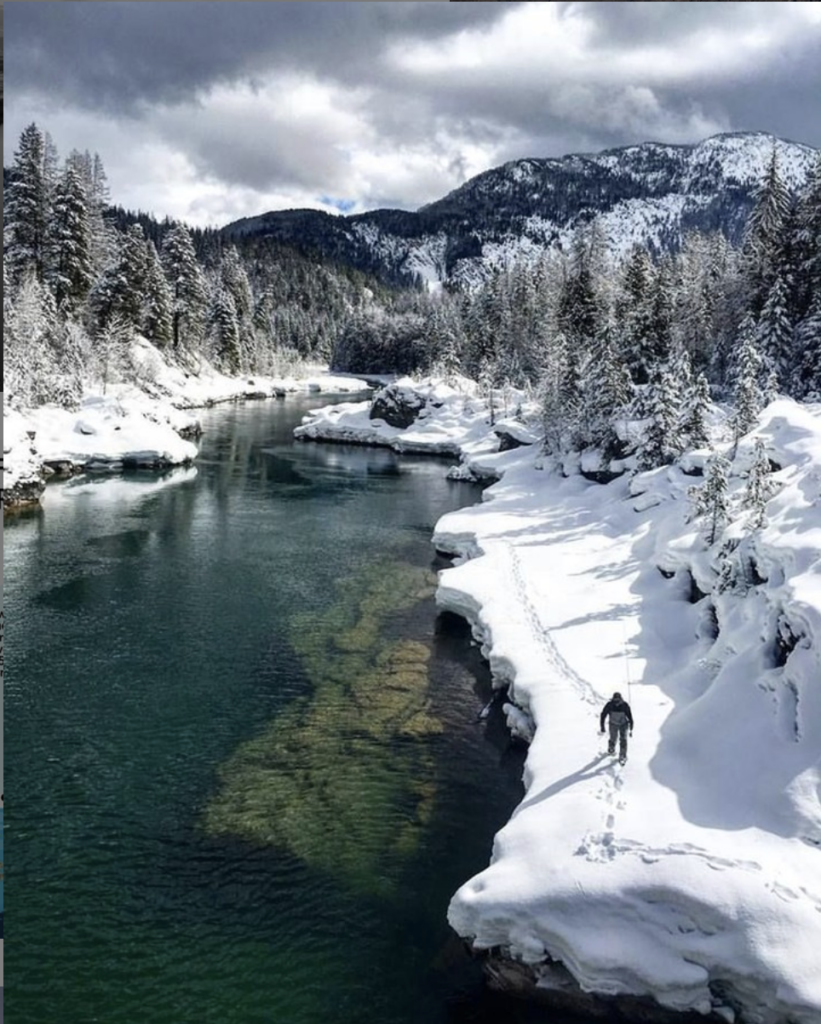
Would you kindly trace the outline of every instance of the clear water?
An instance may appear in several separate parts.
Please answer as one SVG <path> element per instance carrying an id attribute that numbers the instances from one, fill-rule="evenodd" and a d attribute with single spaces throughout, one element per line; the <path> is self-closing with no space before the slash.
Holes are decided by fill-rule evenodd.
<path id="1" fill-rule="evenodd" d="M 545 1019 L 490 995 L 445 923 L 446 906 L 454 888 L 487 862 L 492 838 L 519 799 L 521 763 L 496 716 L 478 724 L 477 711 L 490 695 L 487 675 L 462 623 L 436 614 L 432 593 L 431 527 L 443 512 L 478 500 L 476 488 L 444 480 L 444 463 L 376 450 L 293 443 L 290 432 L 313 400 L 288 400 L 209 410 L 197 469 L 49 485 L 44 511 L 6 521 L 5 552 L 8 933 L 5 1008 L 12 1024 L 223 1024 L 237 1022 L 427 1024 Z"/>

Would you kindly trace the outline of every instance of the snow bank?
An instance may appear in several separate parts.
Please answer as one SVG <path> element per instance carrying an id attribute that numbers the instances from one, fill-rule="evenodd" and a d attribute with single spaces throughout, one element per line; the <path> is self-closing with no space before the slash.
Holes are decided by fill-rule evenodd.
<path id="1" fill-rule="evenodd" d="M 434 546 L 457 557 L 455 566 L 440 573 L 437 604 L 466 618 L 491 665 L 495 686 L 509 685 L 505 710 L 512 733 L 529 742 L 522 802 L 495 840 L 489 867 L 460 887 L 449 907 L 449 922 L 479 950 L 492 950 L 496 975 L 519 963 L 536 991 L 560 991 L 562 1004 L 599 1012 L 603 1000 L 643 1016 L 690 1010 L 748 1024 L 817 1024 L 821 1017 L 821 544 L 821 410 L 781 400 L 766 409 L 756 431 L 740 443 L 730 475 L 731 521 L 717 544 L 708 549 L 700 522 L 690 520 L 689 487 L 701 485 L 708 452 L 690 452 L 679 464 L 602 484 L 583 478 L 581 459 L 558 469 L 528 446 L 501 452 L 485 405 L 473 393 L 433 395 L 431 381 L 415 387 L 428 401 L 406 431 L 369 418 L 368 402 L 319 410 L 296 432 L 303 437 L 389 445 L 397 450 L 462 451 L 454 476 L 495 478 L 478 506 L 448 514 L 436 526 Z M 615 766 L 598 734 L 600 710 L 615 689 L 627 694 L 637 723 L 627 766 Z M 752 531 L 742 500 L 757 435 L 776 469 L 764 529 Z M 599 1005 L 568 997 L 565 968 L 579 993 L 598 993 Z"/>
<path id="2" fill-rule="evenodd" d="M 370 386 L 359 378 L 331 373 L 318 365 L 302 376 L 254 377 L 227 378 L 201 357 L 190 357 L 187 367 L 170 363 L 155 346 L 137 335 L 130 349 L 132 383 L 110 382 L 102 396 L 89 387 L 77 412 L 50 405 L 31 410 L 4 410 L 4 507 L 38 503 L 44 489 L 44 475 L 56 472 L 117 472 L 126 467 L 164 468 L 192 462 L 198 449 L 191 439 L 200 436 L 199 421 L 188 410 L 226 401 L 277 396 L 292 392 L 331 393 L 368 391 Z"/>
<path id="3" fill-rule="evenodd" d="M 318 365 L 300 373 L 299 377 L 288 371 L 276 376 L 252 375 L 230 377 L 220 372 L 201 356 L 190 357 L 186 366 L 176 365 L 167 361 L 159 350 L 144 338 L 138 336 L 132 345 L 131 360 L 134 365 L 139 389 L 149 396 L 170 402 L 178 408 L 192 409 L 244 398 L 261 398 L 299 392 L 345 393 L 370 390 L 370 386 L 364 380 L 345 374 L 330 374 L 326 367 Z"/>
<path id="4" fill-rule="evenodd" d="M 524 776 L 525 798 L 495 839 L 490 866 L 458 890 L 449 908 L 449 922 L 475 946 L 529 964 L 535 984 L 551 987 L 551 960 L 565 964 L 584 992 L 649 996 L 668 1009 L 719 1013 L 755 1024 L 818 1023 L 821 1013 L 821 590 L 821 412 L 781 400 L 764 411 L 757 431 L 778 470 L 765 529 L 751 534 L 748 513 L 740 507 L 753 436 L 741 442 L 731 478 L 733 524 L 710 552 L 688 515 L 687 487 L 696 482 L 675 466 L 637 477 L 632 498 L 626 477 L 605 486 L 534 469 L 532 455 L 520 454 L 477 507 L 448 514 L 436 525 L 435 545 L 461 554 L 463 563 L 442 572 L 437 603 L 469 618 L 499 683 L 511 682 L 508 711 L 513 730 L 526 738 L 533 727 Z M 599 711 L 614 688 L 629 693 L 637 726 L 625 768 L 614 766 L 597 737 Z M 718 584 L 726 560 L 739 564 Z"/>
<path id="5" fill-rule="evenodd" d="M 160 468 L 191 462 L 197 453 L 197 446 L 190 441 L 182 439 L 171 422 L 163 421 L 162 414 L 145 402 L 122 400 L 113 396 L 87 395 L 78 410 L 70 411 L 54 406 L 43 406 L 30 412 L 27 419 L 35 433 L 41 459 L 48 466 L 69 471 L 88 470 L 117 471 L 127 466 Z M 168 410 L 173 420 L 174 410 Z"/>

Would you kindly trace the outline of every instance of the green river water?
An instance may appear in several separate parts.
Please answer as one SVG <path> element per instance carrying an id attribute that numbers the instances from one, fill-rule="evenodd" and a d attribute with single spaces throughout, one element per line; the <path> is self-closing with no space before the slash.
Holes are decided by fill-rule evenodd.
<path id="1" fill-rule="evenodd" d="M 209 410 L 196 468 L 49 485 L 42 511 L 5 521 L 6 870 L 8 875 L 5 1008 L 8 1024 L 429 1024 L 531 1020 L 531 1011 L 491 996 L 446 924 L 447 903 L 455 888 L 487 863 L 493 836 L 521 797 L 521 761 L 496 714 L 480 724 L 476 713 L 490 695 L 488 675 L 463 623 L 437 614 L 433 598 L 438 561 L 429 540 L 439 515 L 480 499 L 475 486 L 447 481 L 442 460 L 399 457 L 383 450 L 294 443 L 291 431 L 307 409 L 328 399 L 293 398 Z"/>

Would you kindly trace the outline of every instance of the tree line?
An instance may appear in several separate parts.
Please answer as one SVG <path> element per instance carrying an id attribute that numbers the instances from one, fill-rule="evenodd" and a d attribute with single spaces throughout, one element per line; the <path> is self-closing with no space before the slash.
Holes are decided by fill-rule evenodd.
<path id="1" fill-rule="evenodd" d="M 103 381 L 129 375 L 130 340 L 139 333 L 175 361 L 195 367 L 201 356 L 228 374 L 274 374 L 302 359 L 327 362 L 348 319 L 364 303 L 390 303 L 390 294 L 380 283 L 355 270 L 306 258 L 290 248 L 264 239 L 226 241 L 217 230 L 193 230 L 170 219 L 162 221 L 112 205 L 105 170 L 99 155 L 74 150 L 62 161 L 49 135 L 33 123 L 23 131 L 10 168 L 4 175 L 4 345 L 6 356 L 5 391 L 11 402 L 26 407 L 52 401 L 70 405 L 79 398 L 84 380 Z"/>
<path id="2" fill-rule="evenodd" d="M 733 401 L 735 431 L 746 432 L 766 397 L 779 392 L 804 400 L 821 400 L 821 159 L 797 196 L 786 188 L 774 153 L 758 190 L 741 245 L 733 246 L 721 233 L 686 235 L 677 251 L 659 255 L 638 246 L 621 259 L 608 252 L 595 218 L 576 233 L 568 250 L 552 250 L 485 275 L 474 287 L 445 284 L 440 290 L 390 289 L 357 271 L 311 259 L 282 244 L 261 237 L 226 239 L 217 231 L 199 231 L 111 206 L 101 158 L 74 151 L 61 163 L 47 134 L 32 124 L 23 133 L 4 187 L 4 341 L 7 359 L 6 392 L 21 405 L 76 400 L 84 379 L 127 370 L 128 339 L 138 332 L 182 364 L 203 356 L 229 374 L 276 373 L 284 355 L 322 360 L 343 371 L 464 374 L 489 389 L 510 384 L 539 394 L 547 451 L 598 449 L 603 461 L 638 447 L 640 467 L 659 465 L 704 440 L 706 411 L 711 396 Z M 624 436 L 627 421 L 643 424 L 632 442 Z"/>

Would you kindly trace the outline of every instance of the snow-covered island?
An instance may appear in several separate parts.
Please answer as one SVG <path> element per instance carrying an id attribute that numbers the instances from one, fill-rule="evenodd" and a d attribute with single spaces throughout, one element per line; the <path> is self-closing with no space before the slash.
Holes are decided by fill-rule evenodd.
<path id="1" fill-rule="evenodd" d="M 502 439 L 481 398 L 437 383 L 401 381 L 387 404 L 350 403 L 317 411 L 296 432 L 302 438 L 390 445 L 400 451 L 462 452 L 454 477 L 494 478 L 479 505 L 443 516 L 432 540 L 437 549 L 454 555 L 454 566 L 440 572 L 438 607 L 466 617 L 491 666 L 513 732 L 528 743 L 523 800 L 495 839 L 488 867 L 456 891 L 447 914 L 452 927 L 485 959 L 495 985 L 594 1015 L 620 1009 L 632 1020 L 676 1020 L 683 1012 L 742 1024 L 818 1024 L 821 1012 L 821 407 L 780 399 L 769 404 L 736 446 L 715 409 L 711 445 L 728 463 L 696 450 L 650 472 L 627 471 L 602 486 L 578 463 L 561 465 L 525 442 L 536 434 L 535 407 L 524 401 L 507 412 L 521 435 L 512 447 Z M 624 768 L 607 755 L 599 730 L 599 712 L 615 689 L 629 698 L 636 724 Z M 722 515 L 713 522 L 700 505 L 698 491 L 726 473 Z"/>
<path id="2" fill-rule="evenodd" d="M 69 409 L 53 403 L 29 409 L 4 408 L 3 437 L 3 508 L 7 510 L 40 504 L 48 476 L 90 472 L 115 473 L 127 468 L 162 469 L 194 462 L 201 425 L 191 410 L 223 402 L 280 397 L 289 393 L 360 392 L 370 389 L 366 381 L 346 375 L 335 375 L 318 366 L 303 376 L 269 377 L 254 376 L 232 377 L 219 372 L 203 358 L 195 359 L 187 370 L 169 360 L 145 338 L 135 336 L 130 356 L 134 373 L 130 382 L 109 383 L 104 393 L 89 384 L 77 408 Z"/>

